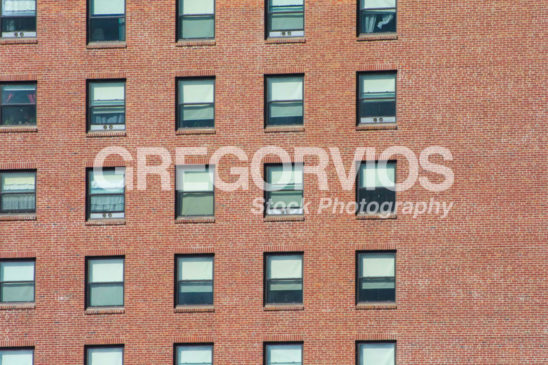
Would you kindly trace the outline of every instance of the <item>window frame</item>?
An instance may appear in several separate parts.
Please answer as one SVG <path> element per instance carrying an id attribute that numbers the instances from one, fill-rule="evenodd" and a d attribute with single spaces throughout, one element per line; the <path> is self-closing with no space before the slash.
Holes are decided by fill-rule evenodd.
<path id="1" fill-rule="evenodd" d="M 0 39 L 26 39 L 31 38 L 29 39 L 36 38 L 37 36 L 37 24 L 38 4 L 38 0 L 34 0 L 35 4 L 35 11 L 34 16 L 4 16 L 3 13 L 2 5 L 2 1 L 0 1 Z M 35 27 L 34 32 L 35 34 L 31 36 L 27 36 L 19 37 L 21 36 L 13 37 L 3 37 L 2 34 L 4 33 L 2 30 L 4 18 L 25 18 L 34 19 L 34 23 Z M 13 33 L 19 33 L 23 32 L 24 33 L 25 31 L 16 31 Z"/>
<path id="2" fill-rule="evenodd" d="M 186 15 L 186 17 L 213 17 L 213 37 L 190 38 L 186 38 L 182 37 L 183 20 L 184 14 L 180 14 L 180 7 L 182 0 L 176 0 L 176 41 L 189 41 L 212 40 L 216 40 L 216 19 L 217 11 L 216 4 L 217 0 L 213 0 L 213 14 L 196 14 Z"/>
<path id="3" fill-rule="evenodd" d="M 125 363 L 125 345 L 123 344 L 113 344 L 97 345 L 93 344 L 95 345 L 84 345 L 84 365 L 92 365 L 88 360 L 88 351 L 89 349 L 100 348 L 121 348 L 122 352 L 122 365 L 126 364 Z"/>
<path id="4" fill-rule="evenodd" d="M 87 44 L 94 43 L 101 43 L 105 42 L 109 43 L 114 42 L 127 42 L 127 0 L 124 0 L 124 13 L 121 15 L 117 15 L 93 16 L 92 13 L 92 3 L 96 0 L 87 0 L 87 17 L 86 32 L 87 32 L 86 36 Z M 125 30 L 124 35 L 124 39 L 122 40 L 119 39 L 110 41 L 106 40 L 96 41 L 91 40 L 92 20 L 94 18 L 109 19 L 118 18 L 124 18 L 124 28 Z"/>
<path id="5" fill-rule="evenodd" d="M 37 118 L 38 92 L 38 85 L 37 81 L 2 81 L 0 84 L 0 127 L 5 128 L 33 127 L 37 127 L 38 122 Z M 35 104 L 14 104 L 4 105 L 2 101 L 2 94 L 4 86 L 17 86 L 20 85 L 30 85 L 34 86 Z M 31 106 L 34 105 L 35 110 L 34 116 L 35 124 L 19 125 L 5 125 L 3 119 L 3 107 L 20 107 Z M 0 1 L 0 8 L 2 1 Z M 6 39 L 2 38 L 0 35 L 0 39 Z M 0 34 L 1 36 L 1 29 Z"/>
<path id="6" fill-rule="evenodd" d="M 263 307 L 270 306 L 287 306 L 304 305 L 304 251 L 289 251 L 287 252 L 264 252 L 263 255 Z M 302 297 L 302 301 L 300 302 L 283 303 L 269 302 L 268 299 L 269 285 L 272 279 L 268 279 L 268 273 L 269 269 L 268 258 L 274 256 L 295 256 L 298 255 L 301 257 L 301 276 L 300 280 Z M 276 280 L 290 280 L 294 281 L 299 279 L 273 279 Z"/>
<path id="7" fill-rule="evenodd" d="M 31 258 L 0 258 L 0 269 L 2 263 L 9 262 L 33 262 L 34 266 L 33 271 L 33 281 L 0 281 L 0 291 L 2 291 L 2 288 L 5 283 L 14 283 L 19 284 L 32 283 L 33 287 L 33 301 L 10 301 L 8 302 L 2 301 L 0 296 L 0 304 L 5 304 L 9 305 L 14 304 L 19 304 L 36 303 L 36 257 Z"/>
<path id="8" fill-rule="evenodd" d="M 268 351 L 267 351 L 269 346 L 273 346 L 280 345 L 280 346 L 287 345 L 300 345 L 301 349 L 301 365 L 303 365 L 304 359 L 304 341 L 297 341 L 279 342 L 275 342 L 269 341 L 263 343 L 263 365 L 270 365 L 268 357 Z"/>
<path id="9" fill-rule="evenodd" d="M 181 347 L 198 347 L 209 346 L 211 347 L 211 351 L 212 357 L 211 365 L 215 365 L 215 354 L 214 343 L 212 342 L 206 342 L 202 343 L 174 343 L 173 348 L 173 363 L 174 365 L 178 365 L 178 348 Z"/>
<path id="10" fill-rule="evenodd" d="M 175 98 L 176 110 L 175 108 L 176 117 L 175 130 L 180 131 L 189 130 L 187 131 L 206 129 L 215 129 L 216 121 L 216 76 L 215 75 L 211 76 L 203 76 L 177 77 L 176 80 L 175 90 L 176 92 Z M 213 80 L 213 103 L 179 103 L 179 97 L 181 92 L 179 86 L 181 81 L 185 81 L 186 80 L 192 81 L 195 80 Z M 185 127 L 181 125 L 180 114 L 181 108 L 185 105 L 206 105 L 209 104 L 213 104 L 213 127 Z"/>
<path id="11" fill-rule="evenodd" d="M 361 365 L 361 353 L 360 348 L 362 345 L 376 343 L 393 343 L 394 345 L 394 365 L 398 364 L 397 363 L 397 340 L 357 340 L 356 343 L 355 352 L 356 356 L 356 363 L 357 365 Z"/>
<path id="12" fill-rule="evenodd" d="M 297 165 L 301 165 L 303 168 L 303 178 L 301 194 L 301 200 L 302 204 L 301 208 L 302 212 L 300 213 L 284 213 L 276 214 L 268 213 L 268 206 L 269 198 L 271 197 L 272 191 L 268 191 L 265 186 L 263 190 L 264 198 L 263 217 L 272 216 L 304 216 L 304 162 L 290 162 L 294 172 L 294 170 Z M 283 163 L 264 163 L 264 180 L 267 184 L 271 185 L 270 181 L 268 181 L 268 169 L 272 167 L 283 166 Z M 297 192 L 300 190 L 286 189 L 281 189 L 273 192 L 286 191 L 293 191 Z"/>
<path id="13" fill-rule="evenodd" d="M 32 351 L 32 364 L 36 363 L 35 362 L 35 347 L 33 346 L 23 346 L 19 347 L 15 346 L 8 346 L 6 347 L 0 347 L 0 352 L 5 351 Z"/>
<path id="14" fill-rule="evenodd" d="M 85 259 L 85 309 L 117 308 L 125 308 L 125 296 L 126 268 L 125 255 L 116 255 L 114 256 L 86 256 Z M 122 297 L 123 305 L 113 305 L 95 306 L 91 306 L 91 293 L 90 295 L 91 284 L 102 284 L 109 283 L 120 284 L 120 282 L 98 282 L 90 283 L 89 271 L 90 265 L 89 266 L 90 261 L 95 260 L 107 260 L 111 259 L 114 260 L 119 259 L 123 259 L 123 281 L 121 282 L 122 286 Z"/>
<path id="15" fill-rule="evenodd" d="M 392 159 L 390 160 L 367 160 L 357 161 L 357 172 L 355 184 L 356 184 L 355 194 L 356 204 L 357 202 L 356 211 L 356 216 L 363 216 L 379 214 L 386 214 L 386 212 L 372 213 L 360 212 L 360 200 L 359 198 L 360 194 L 360 190 L 375 191 L 377 188 L 371 190 L 367 190 L 367 188 L 360 188 L 361 176 L 361 167 L 368 162 L 374 162 L 376 167 L 379 162 L 383 161 L 387 163 L 394 163 L 394 183 L 396 187 L 397 183 L 397 160 Z M 389 214 L 395 213 L 395 207 L 397 200 L 397 194 L 396 188 L 394 188 L 394 198 L 393 211 L 389 212 Z M 379 210 L 381 205 L 383 203 L 379 203 Z"/>
<path id="16" fill-rule="evenodd" d="M 86 132 L 110 132 L 114 131 L 125 132 L 127 129 L 127 89 L 127 79 L 87 79 L 86 82 Z M 91 90 L 92 84 L 100 84 L 102 83 L 106 84 L 109 83 L 124 83 L 124 100 L 123 105 L 111 105 L 117 108 L 123 106 L 124 110 L 124 129 L 115 129 L 93 130 L 91 128 L 92 122 L 91 124 L 92 109 L 93 109 L 91 97 Z"/>
<path id="17" fill-rule="evenodd" d="M 185 164 L 181 165 L 175 165 L 175 219 L 182 219 L 205 218 L 214 218 L 216 213 L 215 194 L 215 180 L 216 178 L 215 173 L 216 173 L 215 169 L 216 165 L 206 164 Z M 213 200 L 213 210 L 212 215 L 179 215 L 180 210 L 182 212 L 183 203 L 182 199 L 184 190 L 179 191 L 178 188 L 177 177 L 178 179 L 178 169 L 186 167 L 196 167 L 199 166 L 204 166 L 207 171 L 211 168 L 213 169 L 213 187 L 211 192 Z M 193 191 L 188 193 L 192 194 L 196 193 L 199 194 L 210 193 L 210 191 Z"/>
<path id="18" fill-rule="evenodd" d="M 119 193 L 97 194 L 91 194 L 91 180 L 90 176 L 94 169 L 94 167 L 86 168 L 86 220 L 112 219 L 125 219 L 126 215 L 126 184 L 127 184 L 125 166 L 118 166 L 116 167 L 101 167 L 102 171 L 116 171 L 117 168 L 124 168 L 124 180 L 123 193 Z M 98 214 L 103 214 L 103 217 L 97 218 L 91 218 L 91 196 L 123 196 L 124 206 L 123 211 L 109 212 L 94 212 Z M 113 213 L 123 213 L 124 216 L 120 218 L 112 217 L 108 217 L 108 215 Z"/>
<path id="19" fill-rule="evenodd" d="M 199 304 L 199 306 L 214 306 L 215 302 L 215 253 L 200 253 L 196 254 L 191 253 L 191 254 L 175 254 L 174 287 L 174 307 L 191 307 L 197 305 L 187 304 L 179 304 L 179 292 L 180 282 L 186 281 L 189 282 L 211 282 L 212 292 L 212 304 Z M 191 258 L 193 257 L 211 257 L 212 261 L 212 280 L 179 280 L 179 258 Z"/>
<path id="20" fill-rule="evenodd" d="M 264 128 L 281 127 L 304 127 L 305 121 L 305 73 L 297 73 L 295 74 L 264 74 Z M 268 83 L 269 79 L 282 78 L 287 78 L 292 77 L 294 78 L 300 77 L 302 82 L 302 93 L 301 97 L 302 109 L 302 124 L 282 124 L 284 125 L 269 124 L 270 116 L 270 106 L 273 102 L 269 100 L 270 96 L 268 90 Z M 278 100 L 273 103 L 282 103 L 295 102 L 298 100 Z"/>
<path id="21" fill-rule="evenodd" d="M 37 169 L 23 169 L 19 170 L 15 169 L 10 169 L 6 170 L 0 170 L 0 215 L 7 215 L 36 214 L 37 210 Z M 3 193 L 2 190 L 3 189 L 2 182 L 2 176 L 7 173 L 7 174 L 12 173 L 34 173 L 34 193 Z M 11 195 L 9 194 L 19 195 L 23 194 L 28 195 L 34 195 L 34 209 L 30 210 L 2 210 L 1 205 L 2 207 L 2 199 L 4 195 Z"/>
<path id="22" fill-rule="evenodd" d="M 376 70 L 374 71 L 358 71 L 356 74 L 356 115 L 356 126 L 381 125 L 392 124 L 396 124 L 398 120 L 397 114 L 398 104 L 398 70 Z M 394 106 L 395 104 L 394 122 L 389 122 L 379 121 L 372 123 L 361 123 L 361 116 L 360 114 L 361 110 L 362 100 L 366 100 L 368 98 L 362 98 L 361 93 L 361 82 L 362 76 L 369 75 L 373 75 L 376 74 L 393 74 L 395 86 L 394 87 Z"/>
<path id="23" fill-rule="evenodd" d="M 303 35 L 289 35 L 271 36 L 270 33 L 274 31 L 272 29 L 271 31 L 272 15 L 276 13 L 271 11 L 271 5 L 272 0 L 265 0 L 265 39 L 273 39 L 296 38 L 304 38 L 306 35 L 305 29 L 306 27 L 306 0 L 302 0 L 303 2 L 302 6 L 303 10 L 294 12 L 281 12 L 287 14 L 295 14 L 302 13 L 303 25 L 303 29 L 295 29 L 280 31 L 278 32 L 287 32 L 302 31 Z M 297 5 L 290 5 L 293 6 L 299 6 Z"/>
<path id="24" fill-rule="evenodd" d="M 355 280 L 355 301 L 356 305 L 366 304 L 395 304 L 397 300 L 397 250 L 361 250 L 356 252 Z M 360 301 L 359 298 L 360 287 L 363 279 L 360 275 L 361 264 L 362 262 L 361 257 L 366 254 L 392 254 L 394 258 L 394 277 L 393 275 L 394 283 L 394 301 Z"/>
<path id="25" fill-rule="evenodd" d="M 369 10 L 373 8 L 362 9 L 360 5 L 361 0 L 357 0 L 357 27 L 356 31 L 358 37 L 362 36 L 375 35 L 381 36 L 387 34 L 393 34 L 398 32 L 398 0 L 394 0 L 395 4 L 394 8 L 377 8 L 374 10 L 389 10 L 394 9 L 395 19 L 395 32 L 381 32 L 363 33 L 361 32 L 362 24 L 362 13 Z"/>

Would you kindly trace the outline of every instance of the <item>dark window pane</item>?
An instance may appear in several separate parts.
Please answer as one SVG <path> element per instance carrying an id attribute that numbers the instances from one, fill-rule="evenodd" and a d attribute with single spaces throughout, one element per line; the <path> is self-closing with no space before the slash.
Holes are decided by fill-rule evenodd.
<path id="1" fill-rule="evenodd" d="M 19 126 L 32 125 L 36 125 L 36 105 L 26 105 L 24 106 L 2 106 L 2 115 L 1 117 L 2 125 L 10 126 L 15 125 Z"/>
<path id="2" fill-rule="evenodd" d="M 385 188 L 376 188 L 373 190 L 368 190 L 364 188 L 363 189 L 359 189 L 358 206 L 362 201 L 366 201 L 361 205 L 364 210 L 357 213 L 369 213 L 373 214 L 382 213 L 387 213 L 387 209 L 390 208 L 388 211 L 393 212 L 395 208 L 395 204 L 391 204 L 388 208 L 387 204 L 381 207 L 381 204 L 385 202 L 395 202 L 395 191 Z M 374 204 L 373 205 L 369 205 L 370 202 L 377 202 L 378 206 Z M 376 210 L 372 208 L 378 208 Z"/>
<path id="3" fill-rule="evenodd" d="M 302 303 L 303 298 L 302 285 L 302 280 L 284 279 L 277 279 L 275 280 L 270 280 L 268 284 L 267 293 L 267 303 L 272 304 L 279 304 Z"/>
<path id="4" fill-rule="evenodd" d="M 183 305 L 209 305 L 213 304 L 213 286 L 212 282 L 179 282 L 178 304 Z"/>
<path id="5" fill-rule="evenodd" d="M 96 195 L 90 197 L 90 211 L 95 213 L 108 212 L 124 212 L 124 195 L 108 195 L 102 196 Z"/>
<path id="6" fill-rule="evenodd" d="M 27 37 L 32 37 L 36 36 L 36 16 L 30 17 L 4 17 L 1 22 L 2 26 L 2 37 L 6 37 L 8 38 L 17 36 L 13 33 L 17 32 L 18 33 L 23 32 L 22 36 Z M 17 34 L 18 37 L 22 35 Z"/>
<path id="7" fill-rule="evenodd" d="M 395 301 L 395 280 L 393 277 L 385 278 L 376 278 L 364 278 L 360 279 L 359 296 L 358 300 L 361 302 L 383 302 L 388 301 L 392 302 Z"/>
<path id="8" fill-rule="evenodd" d="M 303 105 L 302 101 L 290 102 L 273 102 L 269 103 L 269 114 L 268 125 L 303 125 Z"/>
<path id="9" fill-rule="evenodd" d="M 182 105 L 180 108 L 180 127 L 185 128 L 214 128 L 214 104 L 201 104 L 199 105 Z"/>
<path id="10" fill-rule="evenodd" d="M 96 283 L 92 284 L 89 284 L 90 288 L 89 293 L 89 306 L 121 306 L 124 304 L 123 291 L 123 283 Z"/>
<path id="11" fill-rule="evenodd" d="M 125 41 L 125 18 L 121 17 L 107 18 L 95 17 L 89 19 L 90 23 L 90 42 L 103 41 Z"/>
<path id="12" fill-rule="evenodd" d="M 394 99 L 390 100 L 376 100 L 367 99 L 361 100 L 360 107 L 360 118 L 381 117 L 394 117 L 396 114 L 396 103 Z"/>
<path id="13" fill-rule="evenodd" d="M 121 106 L 122 107 L 93 107 L 91 110 L 91 124 L 102 125 L 107 125 L 111 124 L 116 125 L 121 125 L 125 124 L 125 107 Z"/>
<path id="14" fill-rule="evenodd" d="M 35 211 L 35 194 L 3 194 L 1 197 L 1 203 L 0 207 L 1 211 L 18 212 L 31 212 Z"/>
<path id="15" fill-rule="evenodd" d="M 0 302 L 34 302 L 34 283 L 4 283 L 0 285 Z"/>
<path id="16" fill-rule="evenodd" d="M 367 10 L 361 11 L 360 20 L 360 33 L 371 33 L 394 32 L 396 31 L 396 13 L 395 9 L 388 9 L 386 10 Z"/>
<path id="17" fill-rule="evenodd" d="M 201 15 L 197 16 L 180 16 L 181 22 L 180 28 L 181 30 L 181 38 L 186 39 L 214 38 L 215 24 L 214 15 Z"/>

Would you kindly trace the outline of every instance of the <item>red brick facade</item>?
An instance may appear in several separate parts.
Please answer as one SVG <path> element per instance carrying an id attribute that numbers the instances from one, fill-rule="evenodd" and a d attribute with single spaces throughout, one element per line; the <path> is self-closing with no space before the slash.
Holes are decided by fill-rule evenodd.
<path id="1" fill-rule="evenodd" d="M 356 362 L 356 340 L 397 340 L 397 364 L 539 364 L 548 362 L 546 257 L 548 232 L 546 221 L 546 53 L 540 53 L 546 4 L 536 1 L 398 1 L 398 35 L 365 40 L 356 38 L 356 0 L 306 0 L 305 37 L 297 42 L 264 40 L 264 4 L 263 0 L 216 1 L 216 41 L 188 43 L 175 42 L 175 0 L 127 1 L 127 41 L 116 48 L 86 47 L 86 1 L 37 0 L 37 40 L 0 40 L 0 81 L 37 81 L 37 127 L 30 130 L 0 130 L 0 169 L 37 169 L 37 213 L 22 219 L 0 218 L 0 258 L 27 257 L 36 258 L 36 304 L 22 307 L 0 305 L 0 346 L 34 346 L 36 365 L 83 364 L 85 344 L 125 344 L 125 364 L 172 364 L 174 342 L 213 342 L 215 364 L 262 364 L 264 341 L 303 341 L 303 364 L 348 365 Z M 358 220 L 354 214 L 311 213 L 297 221 L 269 221 L 251 212 L 252 201 L 264 193 L 250 181 L 250 189 L 233 192 L 215 191 L 215 221 L 179 224 L 174 218 L 174 191 L 161 191 L 159 176 L 148 177 L 148 190 L 126 192 L 126 219 L 115 225 L 90 225 L 85 218 L 85 172 L 103 146 L 123 146 L 135 157 L 137 147 L 164 147 L 175 157 L 175 147 L 207 147 L 209 158 L 218 147 L 236 145 L 250 156 L 262 146 L 277 145 L 293 153 L 293 147 L 339 147 L 345 168 L 353 164 L 355 148 L 375 147 L 378 153 L 393 145 L 407 146 L 418 155 L 425 146 L 438 145 L 450 149 L 454 160 L 444 162 L 456 175 L 452 188 L 436 195 L 417 185 L 396 196 L 401 201 L 427 201 L 432 197 L 455 204 L 448 217 L 399 215 L 394 219 Z M 356 72 L 374 70 L 397 70 L 397 130 L 361 130 L 356 127 Z M 263 256 L 265 252 L 304 252 L 304 305 L 290 310 L 266 310 L 263 305 Z M 182 134 L 175 131 L 175 78 L 201 75 L 216 77 L 215 134 Z M 215 253 L 214 309 L 205 311 L 174 310 L 174 256 L 186 253 Z M 356 252 L 363 250 L 396 250 L 396 306 L 368 308 L 355 306 Z M 304 73 L 304 129 L 271 133 L 264 129 L 264 74 Z M 85 257 L 99 255 L 125 255 L 125 308 L 108 313 L 85 310 Z M 86 79 L 126 79 L 126 133 L 94 136 L 86 134 Z M 304 197 L 316 206 L 323 196 L 355 201 L 355 190 L 341 190 L 332 160 L 328 167 L 329 191 L 319 191 L 316 177 L 305 174 Z M 218 163 L 216 172 L 228 182 L 230 167 L 250 165 L 228 155 Z M 407 162 L 398 156 L 398 179 L 407 176 Z M 137 167 L 134 162 L 108 161 L 111 166 Z M 421 176 L 437 177 L 421 170 Z M 305 156 L 306 164 L 317 163 Z"/>

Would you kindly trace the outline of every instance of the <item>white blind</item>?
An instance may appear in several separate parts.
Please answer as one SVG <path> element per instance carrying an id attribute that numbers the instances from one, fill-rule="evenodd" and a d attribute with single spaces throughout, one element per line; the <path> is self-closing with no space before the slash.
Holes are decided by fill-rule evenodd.
<path id="1" fill-rule="evenodd" d="M 362 254 L 362 264 L 361 268 L 362 272 L 361 277 L 395 277 L 395 257 L 393 253 L 368 253 L 366 254 Z"/>
<path id="2" fill-rule="evenodd" d="M 373 188 L 382 187 L 391 188 L 395 187 L 395 163 L 386 163 L 384 167 L 382 167 L 376 164 L 370 164 L 371 166 L 364 164 L 361 170 L 362 174 L 360 182 L 361 182 L 361 187 L 369 188 Z"/>
<path id="3" fill-rule="evenodd" d="M 396 6 L 396 0 L 360 0 L 361 2 L 361 8 L 364 9 L 370 9 L 389 8 L 395 8 Z"/>
<path id="4" fill-rule="evenodd" d="M 0 365 L 33 365 L 33 350 L 0 350 Z"/>
<path id="5" fill-rule="evenodd" d="M 284 77 L 282 78 L 276 77 L 274 78 L 268 78 L 267 81 L 268 86 L 267 89 L 269 101 L 286 100 L 302 100 L 303 96 L 303 77 Z"/>
<path id="6" fill-rule="evenodd" d="M 179 346 L 178 349 L 178 365 L 191 364 L 212 364 L 212 346 Z"/>
<path id="7" fill-rule="evenodd" d="M 34 191 L 35 187 L 35 173 L 30 172 L 26 173 L 22 172 L 20 173 L 5 173 L 1 175 L 1 189 L 3 192 L 16 191 Z"/>
<path id="8" fill-rule="evenodd" d="M 301 7 L 304 3 L 304 0 L 271 0 L 271 5 L 274 6 L 280 6 L 297 5 L 301 5 Z"/>
<path id="9" fill-rule="evenodd" d="M 35 262 L 29 261 L 9 261 L 0 263 L 0 281 L 34 281 Z"/>
<path id="10" fill-rule="evenodd" d="M 92 101 L 100 102 L 103 101 L 125 101 L 125 86 L 123 82 L 111 83 L 104 83 L 91 83 L 91 95 Z"/>
<path id="11" fill-rule="evenodd" d="M 359 365 L 395 365 L 395 347 L 394 343 L 368 343 L 362 345 L 361 364 Z"/>
<path id="12" fill-rule="evenodd" d="M 301 345 L 268 345 L 268 354 L 269 365 L 282 364 L 294 364 L 301 364 L 302 360 L 302 349 Z"/>
<path id="13" fill-rule="evenodd" d="M 89 261 L 89 279 L 91 283 L 98 282 L 123 282 L 124 270 L 124 260 L 120 258 L 121 259 L 94 259 Z"/>
<path id="14" fill-rule="evenodd" d="M 180 90 L 179 103 L 214 103 L 214 80 L 209 79 L 207 80 L 180 80 Z"/>
<path id="15" fill-rule="evenodd" d="M 361 76 L 362 80 L 362 93 L 376 93 L 395 92 L 396 76 L 395 74 L 386 74 L 369 74 Z"/>
<path id="16" fill-rule="evenodd" d="M 188 257 L 186 258 L 179 258 L 179 280 L 213 280 L 213 257 Z"/>
<path id="17" fill-rule="evenodd" d="M 210 167 L 206 169 L 206 166 L 200 165 L 202 166 L 182 166 L 177 168 L 177 189 L 180 191 L 190 192 L 195 191 L 212 191 L 214 183 L 214 170 Z"/>
<path id="18" fill-rule="evenodd" d="M 299 185 L 303 185 L 303 165 L 295 165 L 288 167 L 285 170 L 282 164 L 281 166 L 273 166 L 269 167 L 270 180 L 269 183 L 275 185 L 293 185 L 291 184 Z"/>
<path id="19" fill-rule="evenodd" d="M 123 348 L 88 348 L 88 365 L 123 365 Z"/>
<path id="20" fill-rule="evenodd" d="M 207 14 L 214 14 L 215 9 L 214 0 L 180 0 L 180 12 L 184 15 Z"/>
<path id="21" fill-rule="evenodd" d="M 36 7 L 36 0 L 2 0 L 2 15 L 7 16 L 30 16 L 35 15 Z"/>
<path id="22" fill-rule="evenodd" d="M 273 279 L 281 279 L 302 278 L 302 256 L 298 255 L 283 255 L 279 256 L 269 256 L 268 259 L 269 267 L 268 278 Z"/>
<path id="23" fill-rule="evenodd" d="M 123 171 L 109 170 L 105 170 L 101 173 L 92 173 L 92 177 L 91 186 L 92 190 L 116 190 L 118 191 L 123 190 L 125 184 L 124 173 Z"/>
<path id="24" fill-rule="evenodd" d="M 125 14 L 125 0 L 92 0 L 92 15 L 110 15 Z"/>

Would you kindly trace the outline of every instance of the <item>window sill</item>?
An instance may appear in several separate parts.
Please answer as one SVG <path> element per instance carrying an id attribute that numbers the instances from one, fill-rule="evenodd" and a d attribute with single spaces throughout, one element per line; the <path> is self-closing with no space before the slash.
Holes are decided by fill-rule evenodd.
<path id="1" fill-rule="evenodd" d="M 36 214 L 32 213 L 28 213 L 30 214 L 4 214 L 0 215 L 0 221 L 33 221 L 37 220 Z"/>
<path id="2" fill-rule="evenodd" d="M 32 303 L 10 303 L 12 304 L 6 303 L 0 303 L 0 310 L 32 310 L 36 308 L 36 304 L 34 302 Z"/>
<path id="3" fill-rule="evenodd" d="M 176 130 L 176 135 L 187 135 L 206 134 L 216 134 L 216 130 L 213 128 L 196 128 L 194 129 L 180 129 Z"/>
<path id="4" fill-rule="evenodd" d="M 360 220 L 379 219 L 395 219 L 397 218 L 397 214 L 395 213 L 392 213 L 388 214 L 360 214 L 356 215 L 356 219 Z"/>
<path id="5" fill-rule="evenodd" d="M 215 223 L 215 217 L 178 217 L 175 221 L 176 224 L 195 223 Z"/>
<path id="6" fill-rule="evenodd" d="M 274 44 L 293 43 L 306 43 L 306 38 L 304 37 L 280 37 L 278 38 L 267 38 L 265 41 L 266 44 Z"/>
<path id="7" fill-rule="evenodd" d="M 124 314 L 125 312 L 125 308 L 110 307 L 107 307 L 103 308 L 86 308 L 85 313 L 87 315 L 93 315 L 112 314 Z"/>
<path id="8" fill-rule="evenodd" d="M 304 215 L 268 215 L 264 217 L 263 221 L 266 222 L 276 222 L 295 221 L 304 221 L 305 219 Z"/>
<path id="9" fill-rule="evenodd" d="M 97 137 L 125 137 L 126 135 L 126 131 L 91 131 L 86 134 L 86 137 L 92 138 Z"/>
<path id="10" fill-rule="evenodd" d="M 127 220 L 123 219 L 93 219 L 91 220 L 87 220 L 84 225 L 91 226 L 108 226 L 121 225 L 125 225 Z"/>
<path id="11" fill-rule="evenodd" d="M 6 38 L 0 39 L 0 44 L 37 44 L 39 40 L 35 37 L 29 38 L 31 37 L 27 38 Z"/>
<path id="12" fill-rule="evenodd" d="M 360 34 L 357 39 L 359 41 L 370 41 L 389 40 L 395 40 L 399 39 L 397 33 L 386 33 L 382 34 Z"/>
<path id="13" fill-rule="evenodd" d="M 267 305 L 263 307 L 264 311 L 303 311 L 304 309 L 304 305 L 297 305 L 290 304 L 288 305 Z"/>
<path id="14" fill-rule="evenodd" d="M 96 42 L 88 43 L 86 47 L 89 49 L 110 49 L 123 48 L 127 48 L 126 42 L 123 42 L 116 41 L 112 42 Z"/>
<path id="15" fill-rule="evenodd" d="M 4 127 L 0 127 L 0 133 L 20 133 L 33 132 L 37 132 L 38 130 L 36 126 L 2 126 Z"/>
<path id="16" fill-rule="evenodd" d="M 215 46 L 216 44 L 216 40 L 214 39 L 198 39 L 194 40 L 178 40 L 176 43 L 176 47 L 187 47 L 206 46 Z"/>
<path id="17" fill-rule="evenodd" d="M 356 310 L 392 310 L 397 309 L 397 305 L 394 303 L 360 303 L 356 305 Z"/>
<path id="18" fill-rule="evenodd" d="M 174 313 L 185 313 L 204 312 L 215 312 L 214 306 L 212 305 L 205 305 L 203 306 L 176 306 L 174 309 Z"/>
<path id="19" fill-rule="evenodd" d="M 397 130 L 397 123 L 378 123 L 374 124 L 360 124 L 356 126 L 356 130 L 360 131 L 365 130 Z"/>
<path id="20" fill-rule="evenodd" d="M 268 126 L 264 128 L 265 133 L 270 133 L 289 132 L 304 132 L 305 130 L 304 126 L 300 125 L 298 126 Z"/>

